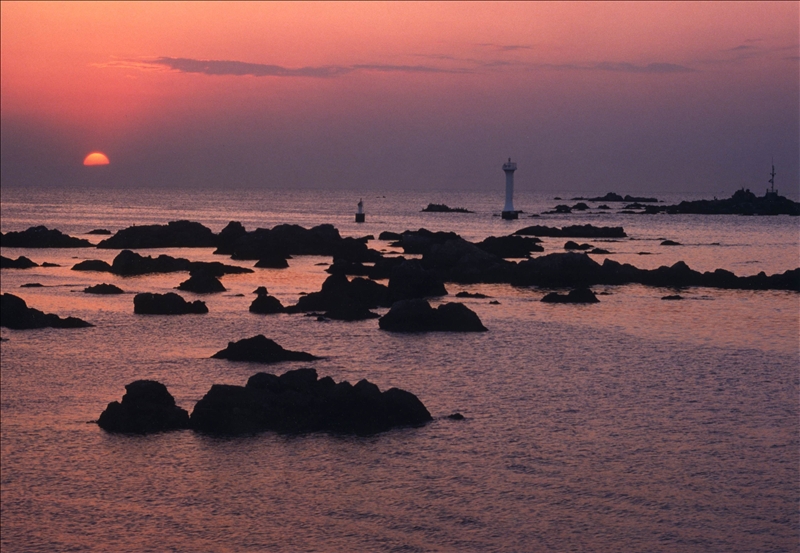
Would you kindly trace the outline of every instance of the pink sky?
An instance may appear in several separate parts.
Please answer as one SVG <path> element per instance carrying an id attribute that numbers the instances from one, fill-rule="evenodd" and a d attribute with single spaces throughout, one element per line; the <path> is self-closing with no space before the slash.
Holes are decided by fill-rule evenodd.
<path id="1" fill-rule="evenodd" d="M 499 164 L 510 155 L 519 163 L 518 188 L 530 190 L 729 192 L 744 186 L 761 193 L 774 156 L 781 191 L 797 197 L 800 114 L 797 3 L 223 3 L 2 3 L 1 62 L 2 185 L 63 185 L 86 182 L 93 177 L 82 163 L 88 152 L 103 151 L 111 160 L 109 177 L 118 185 L 385 188 L 485 188 L 501 181 Z"/>

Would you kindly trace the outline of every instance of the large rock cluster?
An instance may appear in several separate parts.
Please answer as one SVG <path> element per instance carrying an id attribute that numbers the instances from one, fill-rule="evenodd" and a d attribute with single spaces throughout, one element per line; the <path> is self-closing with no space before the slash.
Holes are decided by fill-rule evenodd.
<path id="1" fill-rule="evenodd" d="M 54 314 L 48 314 L 36 309 L 27 306 L 26 302 L 21 297 L 6 293 L 0 296 L 0 326 L 12 329 L 18 329 L 59 328 L 78 328 L 91 327 L 94 325 L 75 317 L 62 318 Z"/>
<path id="2" fill-rule="evenodd" d="M 49 229 L 44 226 L 31 227 L 24 231 L 18 232 L 13 231 L 4 234 L 0 233 L 0 246 L 5 247 L 36 248 L 71 248 L 94 247 L 88 240 L 76 238 L 63 233 L 56 229 Z"/>
<path id="3" fill-rule="evenodd" d="M 199 300 L 191 302 L 186 301 L 183 297 L 175 293 L 170 292 L 165 294 L 149 293 L 142 293 L 136 294 L 133 300 L 135 314 L 161 315 L 202 314 L 208 313 L 208 309 L 205 303 Z"/>
<path id="4" fill-rule="evenodd" d="M 107 249 L 132 249 L 178 247 L 216 247 L 218 237 L 209 229 L 200 223 L 182 220 L 170 222 L 166 225 L 152 225 L 134 226 L 120 230 L 114 235 L 100 242 L 96 247 Z"/>
<path id="5" fill-rule="evenodd" d="M 184 429 L 189 427 L 189 416 L 187 411 L 177 406 L 173 397 L 164 385 L 156 381 L 148 380 L 137 380 L 125 386 L 126 390 L 121 402 L 114 401 L 110 403 L 100 416 L 97 422 L 100 427 L 109 432 L 132 433 L 145 434 L 164 431 Z"/>
<path id="6" fill-rule="evenodd" d="M 477 314 L 461 303 L 446 303 L 439 306 L 435 309 L 424 299 L 401 300 L 394 304 L 387 314 L 379 319 L 379 327 L 384 330 L 395 332 L 427 332 L 434 331 L 457 332 L 482 332 L 487 330 L 480 320 Z"/>

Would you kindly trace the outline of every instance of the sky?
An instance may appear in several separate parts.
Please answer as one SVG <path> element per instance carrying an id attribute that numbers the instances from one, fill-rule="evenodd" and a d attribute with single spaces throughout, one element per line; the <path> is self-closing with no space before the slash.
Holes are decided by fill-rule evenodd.
<path id="1" fill-rule="evenodd" d="M 718 194 L 746 187 L 763 194 L 774 158 L 777 189 L 795 198 L 800 194 L 800 6 L 797 2 L 529 3 L 336 3 L 2 2 L 0 17 L 0 174 L 2 186 L 216 187 L 482 190 L 504 185 L 502 163 L 510 156 L 518 165 L 516 189 L 551 191 L 682 193 Z M 109 165 L 84 167 L 83 159 L 92 151 L 107 154 Z"/>

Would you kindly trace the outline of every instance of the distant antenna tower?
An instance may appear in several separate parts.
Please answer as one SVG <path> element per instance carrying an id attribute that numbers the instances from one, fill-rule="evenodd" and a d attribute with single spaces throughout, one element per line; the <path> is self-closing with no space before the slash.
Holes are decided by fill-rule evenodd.
<path id="1" fill-rule="evenodd" d="M 768 182 L 769 182 L 771 186 L 770 190 L 767 191 L 767 194 L 772 195 L 777 195 L 777 192 L 774 187 L 774 178 L 776 174 L 775 172 L 774 161 L 774 157 L 772 160 L 772 170 L 770 174 L 771 178 Z"/>
<path id="2" fill-rule="evenodd" d="M 513 204 L 514 172 L 517 168 L 517 164 L 511 161 L 510 157 L 507 162 L 502 165 L 506 176 L 506 185 L 505 206 L 502 212 L 502 219 L 513 220 L 518 218 L 518 212 L 514 209 Z"/>

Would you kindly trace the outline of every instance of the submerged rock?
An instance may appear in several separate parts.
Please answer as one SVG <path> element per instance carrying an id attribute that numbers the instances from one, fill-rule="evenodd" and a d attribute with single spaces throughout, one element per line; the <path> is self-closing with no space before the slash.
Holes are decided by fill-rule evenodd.
<path id="1" fill-rule="evenodd" d="M 279 376 L 263 372 L 253 375 L 244 386 L 214 385 L 195 406 L 191 416 L 191 429 L 203 432 L 222 434 L 237 434 L 270 431 L 289 433 L 328 432 L 363 435 L 371 435 L 397 427 L 420 426 L 433 419 L 419 398 L 409 392 L 396 388 L 381 392 L 377 386 L 366 380 L 361 380 L 355 386 L 345 381 L 337 383 L 330 377 L 318 379 L 315 369 L 298 369 Z"/>
<path id="2" fill-rule="evenodd" d="M 28 258 L 23 256 L 19 256 L 16 260 L 2 256 L 0 256 L 0 268 L 5 269 L 26 269 L 36 267 L 40 266 Z"/>
<path id="3" fill-rule="evenodd" d="M 144 434 L 189 428 L 189 413 L 176 405 L 173 397 L 164 385 L 156 381 L 148 380 L 137 380 L 125 386 L 126 392 L 123 396 L 121 403 L 116 401 L 110 403 L 100 416 L 97 422 L 100 427 L 109 432 L 131 433 Z"/>
<path id="4" fill-rule="evenodd" d="M 112 284 L 101 283 L 93 286 L 88 287 L 83 290 L 84 293 L 95 294 L 109 295 L 118 294 L 123 294 L 124 292 L 122 289 Z"/>
<path id="5" fill-rule="evenodd" d="M 227 348 L 216 353 L 211 358 L 224 359 L 235 361 L 243 361 L 265 363 L 274 363 L 284 361 L 312 361 L 320 358 L 305 352 L 286 350 L 278 344 L 262 335 L 258 335 L 251 338 L 243 339 L 236 342 L 229 342 Z"/>
<path id="6" fill-rule="evenodd" d="M 39 310 L 28 307 L 23 299 L 11 294 L 5 293 L 0 298 L 0 326 L 12 329 L 33 329 L 50 327 L 55 328 L 81 328 L 95 326 L 85 321 L 74 317 L 62 318 L 54 314 L 47 314 Z"/>
<path id="7" fill-rule="evenodd" d="M 436 331 L 459 332 L 481 332 L 487 330 L 480 320 L 477 314 L 461 303 L 445 303 L 434 310 L 427 301 L 423 299 L 400 300 L 394 304 L 387 314 L 380 318 L 379 327 L 384 330 L 395 332 L 423 332 Z"/>
<path id="8" fill-rule="evenodd" d="M 541 299 L 542 302 L 551 303 L 598 303 L 599 301 L 593 292 L 587 288 L 578 288 L 570 291 L 568 294 L 564 295 L 553 292 L 546 295 Z"/>
<path id="9" fill-rule="evenodd" d="M 10 232 L 0 235 L 0 246 L 5 247 L 38 248 L 70 248 L 95 247 L 88 240 L 76 238 L 63 233 L 56 229 L 49 229 L 44 226 L 35 226 L 21 232 Z"/>
<path id="10" fill-rule="evenodd" d="M 134 313 L 139 314 L 162 315 L 199 314 L 203 314 L 208 313 L 208 309 L 205 303 L 199 300 L 189 303 L 181 296 L 172 292 L 164 294 L 150 293 L 143 293 L 137 294 L 134 298 Z"/>

